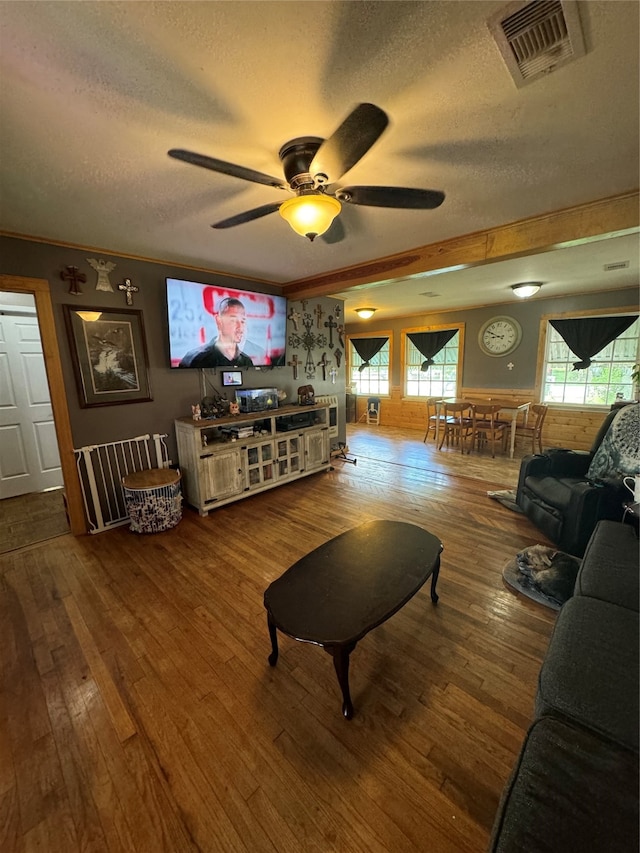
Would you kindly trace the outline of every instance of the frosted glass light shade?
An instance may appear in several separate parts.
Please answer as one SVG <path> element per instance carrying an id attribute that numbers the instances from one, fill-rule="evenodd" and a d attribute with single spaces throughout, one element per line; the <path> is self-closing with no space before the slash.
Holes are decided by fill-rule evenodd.
<path id="1" fill-rule="evenodd" d="M 360 308 L 355 310 L 359 317 L 363 319 L 367 319 L 371 318 L 377 309 L 375 308 Z"/>
<path id="2" fill-rule="evenodd" d="M 279 213 L 289 224 L 294 231 L 300 235 L 308 237 L 312 241 L 317 236 L 325 233 L 341 210 L 341 203 L 333 197 L 319 193 L 297 196 L 287 200 L 279 207 Z"/>
<path id="3" fill-rule="evenodd" d="M 526 282 L 518 284 L 512 285 L 511 288 L 515 295 L 521 298 L 527 298 L 532 296 L 539 291 L 541 284 L 537 282 Z"/>

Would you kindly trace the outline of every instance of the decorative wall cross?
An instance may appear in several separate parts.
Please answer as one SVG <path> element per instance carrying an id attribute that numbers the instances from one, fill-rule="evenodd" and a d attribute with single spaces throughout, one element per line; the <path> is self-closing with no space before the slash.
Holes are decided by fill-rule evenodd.
<path id="1" fill-rule="evenodd" d="M 298 368 L 299 362 L 297 354 L 293 354 L 291 361 L 286 364 L 293 367 L 293 378 L 294 380 L 298 378 Z"/>
<path id="2" fill-rule="evenodd" d="M 326 370 L 328 365 L 326 356 L 326 352 L 323 352 L 320 362 L 318 362 L 318 366 L 322 367 L 322 375 L 323 381 L 326 381 Z"/>
<path id="3" fill-rule="evenodd" d="M 508 370 L 513 370 L 515 366 L 513 362 L 509 362 L 507 365 Z"/>
<path id="4" fill-rule="evenodd" d="M 301 318 L 300 312 L 296 311 L 292 305 L 290 312 L 287 317 L 292 323 L 296 332 L 298 331 L 298 322 Z"/>
<path id="5" fill-rule="evenodd" d="M 345 326 L 341 324 L 337 326 L 337 332 L 339 339 L 340 346 L 344 349 L 344 340 Z"/>
<path id="6" fill-rule="evenodd" d="M 296 332 L 289 334 L 288 339 L 289 347 L 294 348 L 302 347 L 306 352 L 305 369 L 307 378 L 314 378 L 316 367 L 314 362 L 313 349 L 327 346 L 327 340 L 325 334 L 314 334 L 312 330 L 313 328 L 313 319 L 310 313 L 305 313 L 303 317 L 302 324 L 305 330 L 302 334 Z"/>
<path id="7" fill-rule="evenodd" d="M 126 296 L 126 303 L 129 307 L 133 305 L 133 293 L 139 292 L 139 287 L 132 284 L 131 280 L 129 278 L 125 278 L 123 283 L 118 285 L 118 290 L 125 292 Z"/>
<path id="8" fill-rule="evenodd" d="M 342 351 L 338 348 L 335 349 L 334 355 L 338 369 L 340 367 L 342 355 Z"/>
<path id="9" fill-rule="evenodd" d="M 328 320 L 324 324 L 325 327 L 329 329 L 329 348 L 333 349 L 334 345 L 333 340 L 333 329 L 338 327 L 338 324 L 334 320 L 332 315 L 329 315 Z"/>
<path id="10" fill-rule="evenodd" d="M 68 293 L 74 295 L 81 295 L 82 293 L 78 283 L 86 283 L 86 275 L 79 272 L 78 268 L 74 266 L 66 266 L 64 271 L 60 272 L 60 278 L 64 281 L 68 281 L 70 285 Z"/>
<path id="11" fill-rule="evenodd" d="M 335 384 L 338 371 L 337 370 L 335 366 L 332 366 L 332 367 L 329 372 L 332 384 Z"/>
<path id="12" fill-rule="evenodd" d="M 340 304 L 336 304 L 334 307 L 334 315 L 336 319 L 339 319 L 341 315 L 341 311 L 342 311 Z"/>
<path id="13" fill-rule="evenodd" d="M 322 327 L 322 318 L 325 313 L 322 309 L 321 305 L 317 304 L 314 310 L 314 313 L 316 317 L 316 324 L 319 329 Z"/>

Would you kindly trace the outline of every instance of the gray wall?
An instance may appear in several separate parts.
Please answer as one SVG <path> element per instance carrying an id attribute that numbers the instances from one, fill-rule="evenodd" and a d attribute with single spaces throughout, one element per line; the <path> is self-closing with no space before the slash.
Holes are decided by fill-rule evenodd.
<path id="1" fill-rule="evenodd" d="M 278 294 L 277 287 L 250 280 L 141 260 L 134 260 L 91 250 L 82 250 L 0 236 L 1 274 L 45 279 L 49 280 L 74 443 L 75 447 L 124 439 L 147 433 L 168 433 L 171 457 L 176 461 L 174 418 L 191 415 L 191 406 L 202 399 L 201 370 L 176 370 L 169 367 L 165 277 L 172 277 Z M 133 308 L 142 311 L 147 344 L 152 401 L 83 409 L 79 404 L 71 353 L 63 315 L 63 304 L 109 309 L 126 308 L 125 295 L 115 288 L 126 276 L 140 289 L 134 296 Z M 277 387 L 287 393 L 287 402 L 296 401 L 298 385 L 312 384 L 317 395 L 335 395 L 344 402 L 345 380 L 345 361 L 343 357 L 334 385 L 329 376 L 324 381 L 318 364 L 324 351 L 332 362 L 337 343 L 334 331 L 334 349 L 321 345 L 313 349 L 314 375 L 310 379 L 300 367 L 295 381 L 291 367 L 243 371 L 243 388 Z M 86 260 L 93 257 L 113 262 L 117 267 L 109 274 L 114 293 L 95 290 L 97 274 Z M 88 279 L 81 285 L 82 295 L 69 295 L 69 285 L 59 277 L 66 266 L 76 266 Z M 311 313 L 319 304 L 326 316 L 335 313 L 336 306 L 343 307 L 342 300 L 323 298 L 309 301 L 306 310 Z M 204 373 L 209 384 L 222 393 L 219 371 L 208 370 Z M 287 359 L 295 352 L 304 365 L 306 354 L 302 347 L 287 347 Z M 344 438 L 344 407 L 342 404 L 339 420 L 340 436 Z M 325 335 L 326 329 L 316 329 L 314 316 L 314 333 L 318 336 Z M 301 302 L 293 302 L 290 306 L 302 312 Z M 288 320 L 287 329 L 288 336 L 295 330 Z"/>
<path id="2" fill-rule="evenodd" d="M 350 324 L 347 329 L 348 334 L 354 336 L 364 332 L 391 331 L 393 335 L 392 374 L 392 386 L 402 387 L 401 364 L 402 329 L 424 326 L 465 323 L 465 346 L 461 384 L 466 387 L 479 388 L 531 389 L 535 387 L 538 346 L 541 316 L 549 314 L 615 308 L 638 305 L 638 289 L 628 289 L 554 298 L 535 296 L 528 300 L 472 309 L 417 315 L 389 320 L 373 320 Z M 507 315 L 516 319 L 522 327 L 523 333 L 519 347 L 509 357 L 493 358 L 485 355 L 478 346 L 478 333 L 485 322 L 496 315 Z M 507 367 L 510 361 L 515 365 L 510 372 Z"/>

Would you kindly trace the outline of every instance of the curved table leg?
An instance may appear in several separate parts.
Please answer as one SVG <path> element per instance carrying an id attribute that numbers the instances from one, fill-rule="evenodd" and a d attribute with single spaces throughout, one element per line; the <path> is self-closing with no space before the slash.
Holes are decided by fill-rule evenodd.
<path id="1" fill-rule="evenodd" d="M 272 652 L 269 656 L 268 661 L 271 666 L 275 666 L 278 658 L 278 647 L 276 627 L 275 623 L 272 618 L 270 613 L 267 613 L 268 628 L 272 646 Z"/>
<path id="2" fill-rule="evenodd" d="M 433 603 L 437 604 L 439 597 L 436 591 L 436 587 L 439 574 L 440 566 L 440 555 L 438 557 L 433 570 L 431 580 L 431 598 Z"/>
<path id="3" fill-rule="evenodd" d="M 335 669 L 343 697 L 342 714 L 348 720 L 352 719 L 354 711 L 350 695 L 348 676 L 349 674 L 349 657 L 356 645 L 356 642 L 344 645 L 331 645 L 323 646 L 324 650 L 332 655 Z"/>

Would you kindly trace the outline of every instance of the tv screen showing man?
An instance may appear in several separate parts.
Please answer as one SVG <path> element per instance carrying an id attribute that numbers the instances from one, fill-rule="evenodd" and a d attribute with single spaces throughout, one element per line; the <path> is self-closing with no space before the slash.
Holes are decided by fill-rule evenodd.
<path id="1" fill-rule="evenodd" d="M 285 360 L 286 301 L 284 297 L 257 292 L 237 290 L 167 278 L 167 299 L 170 357 L 172 368 L 246 368 L 283 365 Z"/>
<path id="2" fill-rule="evenodd" d="M 233 297 L 226 297 L 218 303 L 215 319 L 218 332 L 217 336 L 206 344 L 187 352 L 180 362 L 180 367 L 253 367 L 254 362 L 248 353 L 241 348 L 246 332 L 246 313 L 244 305 L 241 300 Z M 255 349 L 255 345 L 248 342 L 247 350 Z"/>

